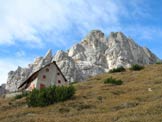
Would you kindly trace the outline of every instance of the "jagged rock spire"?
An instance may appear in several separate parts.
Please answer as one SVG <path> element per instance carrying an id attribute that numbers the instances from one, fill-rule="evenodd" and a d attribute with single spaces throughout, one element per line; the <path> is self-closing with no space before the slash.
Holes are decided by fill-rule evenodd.
<path id="1" fill-rule="evenodd" d="M 51 59 L 52 55 L 52 50 L 50 48 L 45 55 L 44 58 L 44 59 L 48 59 L 46 60 Z"/>

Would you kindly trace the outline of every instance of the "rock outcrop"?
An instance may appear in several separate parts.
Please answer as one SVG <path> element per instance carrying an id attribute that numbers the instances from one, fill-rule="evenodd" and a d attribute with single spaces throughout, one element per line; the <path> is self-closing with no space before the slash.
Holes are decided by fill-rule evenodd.
<path id="1" fill-rule="evenodd" d="M 26 68 L 17 67 L 19 68 L 15 71 L 13 71 L 9 72 L 6 87 L 7 90 L 11 91 L 15 91 L 20 84 L 21 83 L 27 78 L 28 78 L 30 74 L 39 69 L 43 66 L 49 63 L 54 60 L 56 62 L 67 79 L 72 82 L 77 81 L 81 81 L 91 76 L 109 71 L 110 69 L 115 68 L 120 66 L 129 67 L 133 64 L 140 64 L 142 65 L 147 64 L 151 64 L 156 63 L 160 59 L 154 55 L 149 49 L 145 48 L 142 47 L 138 45 L 131 39 L 125 36 L 123 33 L 119 32 L 112 32 L 109 37 L 106 37 L 102 31 L 98 30 L 93 30 L 79 43 L 71 47 L 67 52 L 61 51 L 57 51 L 57 52 L 53 57 L 50 49 L 45 56 L 36 58 L 33 64 L 28 64 L 30 65 Z"/>
<path id="2" fill-rule="evenodd" d="M 4 95 L 3 94 L 7 93 L 7 92 L 6 88 L 5 90 L 6 84 L 2 84 L 0 87 L 0 95 Z"/>

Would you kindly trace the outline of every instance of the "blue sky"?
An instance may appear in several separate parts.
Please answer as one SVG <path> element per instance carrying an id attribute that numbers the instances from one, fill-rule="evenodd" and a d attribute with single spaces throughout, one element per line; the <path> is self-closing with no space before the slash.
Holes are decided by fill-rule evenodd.
<path id="1" fill-rule="evenodd" d="M 162 18 L 162 10 L 161 6 L 162 4 L 162 0 L 119 0 L 13 0 L 0 0 L 0 68 L 0 83 L 6 82 L 7 74 L 10 70 L 15 70 L 19 64 L 19 66 L 25 66 L 33 61 L 35 57 L 44 55 L 48 49 L 52 49 L 54 54 L 58 50 L 66 50 L 74 44 L 80 41 L 90 31 L 94 29 L 99 29 L 105 33 L 108 36 L 110 32 L 117 31 L 122 31 L 126 35 L 132 38 L 139 44 L 143 46 L 147 47 L 159 57 L 162 58 L 162 24 L 161 26 Z"/>

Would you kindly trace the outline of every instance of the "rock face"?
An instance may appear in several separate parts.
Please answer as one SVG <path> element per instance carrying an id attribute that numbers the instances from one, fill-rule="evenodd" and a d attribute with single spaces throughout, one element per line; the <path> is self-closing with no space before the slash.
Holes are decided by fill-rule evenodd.
<path id="1" fill-rule="evenodd" d="M 0 87 L 0 95 L 4 95 L 3 94 L 7 93 L 7 92 L 6 88 L 5 90 L 6 84 L 2 84 Z"/>
<path id="2" fill-rule="evenodd" d="M 28 64 L 30 65 L 26 68 L 17 67 L 19 68 L 15 71 L 11 71 L 8 75 L 8 79 L 6 87 L 7 90 L 12 91 L 16 90 L 20 83 L 21 83 L 31 74 L 35 71 L 39 69 L 44 65 L 48 64 L 52 61 L 56 61 L 56 62 L 67 79 L 68 80 L 72 82 L 76 81 L 80 81 L 84 80 L 90 76 L 94 76 L 94 75 L 106 72 L 113 68 L 119 67 L 120 66 L 129 67 L 133 64 L 138 64 L 142 65 L 147 64 L 151 64 L 155 63 L 160 60 L 148 49 L 142 47 L 138 45 L 131 39 L 125 36 L 123 33 L 119 32 L 112 32 L 109 37 L 106 37 L 102 31 L 98 30 L 93 30 L 79 43 L 71 47 L 67 52 L 62 51 L 58 51 L 53 57 L 50 49 L 45 56 L 36 58 L 33 64 Z"/>

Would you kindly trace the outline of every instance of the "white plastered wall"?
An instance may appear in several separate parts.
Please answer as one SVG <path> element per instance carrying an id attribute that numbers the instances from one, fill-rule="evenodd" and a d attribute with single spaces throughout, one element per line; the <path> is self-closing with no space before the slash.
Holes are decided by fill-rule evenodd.
<path id="1" fill-rule="evenodd" d="M 26 90 L 28 91 L 32 91 L 34 88 L 38 88 L 37 83 L 38 78 L 35 79 L 31 82 L 29 86 Z"/>
<path id="2" fill-rule="evenodd" d="M 56 84 L 57 86 L 66 85 L 68 84 L 68 81 L 65 81 L 65 80 L 60 71 L 57 69 L 56 72 L 57 70 L 56 77 Z M 57 82 L 60 81 L 61 81 L 61 83 Z"/>
<path id="3" fill-rule="evenodd" d="M 47 87 L 48 87 L 52 85 L 52 86 L 55 85 L 60 86 L 58 85 L 63 85 L 68 84 L 67 80 L 66 82 L 62 75 L 60 71 L 59 71 L 55 65 L 56 64 L 51 63 L 53 64 L 51 64 L 48 66 L 44 68 L 40 71 L 38 75 L 37 88 L 39 89 L 41 84 L 44 84 L 46 88 Z M 47 78 L 42 78 L 45 76 Z M 49 70 L 47 73 L 47 69 Z M 57 81 L 61 81 L 60 83 Z"/>

